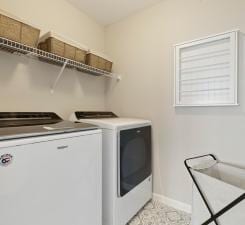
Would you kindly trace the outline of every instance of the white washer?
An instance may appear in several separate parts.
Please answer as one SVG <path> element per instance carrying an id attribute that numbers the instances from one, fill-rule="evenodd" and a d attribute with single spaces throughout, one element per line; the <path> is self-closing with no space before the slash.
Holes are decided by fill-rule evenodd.
<path id="1" fill-rule="evenodd" d="M 152 197 L 152 190 L 151 147 L 151 122 L 147 120 L 124 118 L 118 118 L 113 113 L 107 112 L 74 112 L 70 118 L 72 121 L 85 122 L 99 126 L 102 130 L 102 140 L 103 144 L 102 153 L 102 166 L 103 170 L 102 181 L 102 201 L 103 207 L 102 211 L 103 219 L 103 225 L 126 225 L 133 217 Z"/>
<path id="2" fill-rule="evenodd" d="M 69 121 L 65 122 L 54 113 L 0 113 L 0 220 L 0 224 L 9 225 L 80 225 L 84 224 L 89 225 L 102 225 L 102 181 L 101 164 L 102 160 L 101 147 L 101 130 L 93 125 L 85 124 L 75 124 Z"/>

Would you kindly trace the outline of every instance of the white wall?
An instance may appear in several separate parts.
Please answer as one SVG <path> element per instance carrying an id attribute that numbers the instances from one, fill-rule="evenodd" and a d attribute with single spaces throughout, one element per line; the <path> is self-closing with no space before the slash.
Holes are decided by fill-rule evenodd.
<path id="1" fill-rule="evenodd" d="M 184 159 L 190 156 L 208 153 L 215 153 L 221 160 L 245 166 L 245 107 L 244 90 L 245 86 L 244 73 L 244 51 L 240 51 L 241 56 L 240 71 L 240 107 L 229 107 L 173 108 L 173 45 L 177 43 L 238 28 L 245 32 L 245 22 L 244 18 L 245 6 L 245 0 L 166 0 L 133 16 L 106 28 L 106 49 L 109 55 L 115 60 L 115 71 L 121 74 L 123 79 L 119 84 L 110 83 L 107 95 L 107 108 L 123 116 L 132 116 L 145 118 L 153 120 L 154 162 L 154 192 L 187 203 L 191 203 L 191 183 L 183 164 Z M 245 44 L 241 43 L 241 49 Z"/>
<path id="2" fill-rule="evenodd" d="M 54 95 L 50 95 L 50 87 L 55 79 L 59 72 L 60 68 L 46 63 L 43 63 L 23 57 L 14 56 L 0 51 L 0 66 L 1 70 L 0 83 L 0 111 L 55 111 L 66 119 L 73 110 L 79 110 L 104 109 L 105 105 L 104 93 L 105 87 L 105 82 L 103 78 L 93 77 L 67 68 L 58 86 Z M 104 27 L 100 25 L 64 0 L 45 0 L 41 1 L 35 0 L 25 0 L 21 1 L 11 0 L 0 0 L 0 9 L 5 11 L 41 28 L 42 32 L 54 31 L 100 52 L 104 52 Z"/>
<path id="3" fill-rule="evenodd" d="M 70 112 L 78 109 L 89 110 L 100 110 L 105 109 L 105 90 L 106 92 L 106 108 L 114 111 L 123 116 L 132 116 L 145 118 L 153 120 L 154 156 L 154 188 L 155 192 L 177 200 L 190 203 L 191 189 L 191 182 L 183 166 L 183 160 L 188 156 L 214 152 L 223 160 L 237 164 L 244 165 L 245 152 L 244 148 L 245 118 L 244 90 L 245 86 L 244 71 L 244 54 L 241 50 L 240 79 L 240 107 L 210 108 L 180 108 L 176 109 L 172 107 L 173 85 L 173 49 L 171 45 L 184 41 L 237 28 L 245 31 L 244 13 L 245 9 L 245 1 L 239 0 L 167 0 L 113 25 L 106 28 L 106 38 L 104 39 L 104 28 L 63 0 L 44 1 L 30 0 L 17 1 L 13 0 L 0 0 L 0 8 L 41 27 L 42 33 L 52 30 L 78 41 L 94 49 L 103 52 L 105 48 L 108 54 L 115 60 L 114 70 L 123 76 L 123 80 L 119 84 L 113 81 L 105 83 L 104 79 L 91 76 L 67 69 L 54 94 L 50 94 L 50 87 L 60 68 L 23 57 L 15 56 L 0 51 L 0 66 L 1 70 L 0 83 L 0 111 L 55 111 L 66 119 Z M 106 45 L 104 49 L 104 40 L 106 40 Z M 245 48 L 243 42 L 241 48 Z"/>

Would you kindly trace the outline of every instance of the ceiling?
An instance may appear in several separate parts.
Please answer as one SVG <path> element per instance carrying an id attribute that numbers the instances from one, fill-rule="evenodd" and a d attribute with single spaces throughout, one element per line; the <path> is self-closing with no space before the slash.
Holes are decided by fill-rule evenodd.
<path id="1" fill-rule="evenodd" d="M 156 3 L 162 1 L 160 0 L 67 0 L 72 4 L 77 7 L 85 13 L 92 17 L 96 19 L 100 24 L 107 25 L 111 24 L 120 20 L 140 10 L 150 6 Z"/>

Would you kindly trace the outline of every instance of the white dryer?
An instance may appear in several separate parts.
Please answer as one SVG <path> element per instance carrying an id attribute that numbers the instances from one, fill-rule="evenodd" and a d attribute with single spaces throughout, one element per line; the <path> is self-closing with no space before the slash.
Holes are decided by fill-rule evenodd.
<path id="1" fill-rule="evenodd" d="M 89 225 L 101 225 L 102 219 L 102 207 L 101 196 L 102 184 L 101 175 L 101 130 L 94 125 L 84 124 L 75 124 L 69 121 L 64 121 L 54 113 L 0 113 L 0 220 L 2 225 L 80 225 L 84 224 Z"/>
<path id="2" fill-rule="evenodd" d="M 114 114 L 110 112 L 74 112 L 70 118 L 72 121 L 85 122 L 99 126 L 102 130 L 102 140 L 103 144 L 102 153 L 102 168 L 103 173 L 102 178 L 102 201 L 103 207 L 102 211 L 103 219 L 103 225 L 126 225 L 130 220 L 152 197 L 152 179 L 151 156 L 152 152 L 151 139 L 151 122 L 147 120 L 124 118 L 119 118 Z"/>

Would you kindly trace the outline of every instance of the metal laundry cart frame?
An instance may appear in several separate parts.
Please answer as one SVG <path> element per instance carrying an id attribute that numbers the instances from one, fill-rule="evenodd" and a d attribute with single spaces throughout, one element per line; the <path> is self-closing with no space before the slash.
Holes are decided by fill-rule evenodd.
<path id="1" fill-rule="evenodd" d="M 204 193 L 203 192 L 197 181 L 192 173 L 191 169 L 194 169 L 190 166 L 189 166 L 188 162 L 192 160 L 199 159 L 207 157 L 210 157 L 217 162 L 218 162 L 217 158 L 212 154 L 209 154 L 205 155 L 189 158 L 184 161 L 185 166 L 187 169 L 198 191 L 208 210 L 211 216 L 209 219 L 208 219 L 203 223 L 200 225 L 207 225 L 213 222 L 217 225 L 219 225 L 219 222 L 216 220 L 232 208 L 238 204 L 245 199 L 245 193 L 240 196 L 216 213 L 214 213 L 207 200 Z"/>

